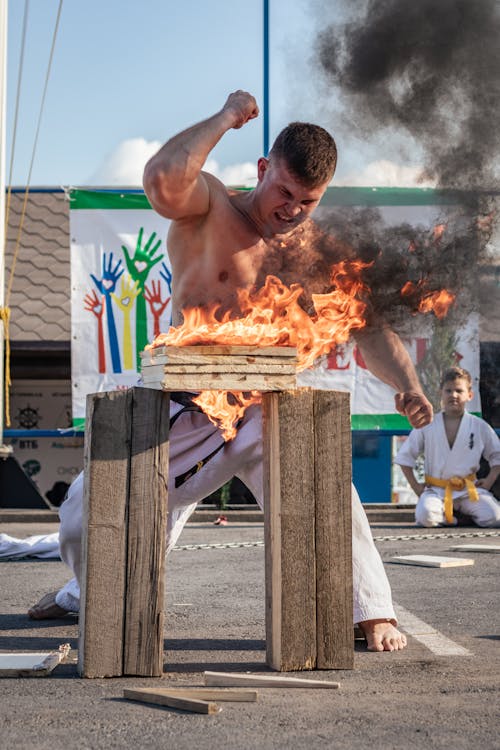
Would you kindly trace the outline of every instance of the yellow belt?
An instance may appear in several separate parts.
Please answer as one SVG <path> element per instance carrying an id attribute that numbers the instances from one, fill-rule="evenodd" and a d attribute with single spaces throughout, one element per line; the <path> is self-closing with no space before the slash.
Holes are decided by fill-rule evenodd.
<path id="1" fill-rule="evenodd" d="M 478 501 L 479 497 L 477 489 L 474 483 L 477 475 L 471 474 L 465 477 L 461 477 L 455 476 L 448 479 L 438 479 L 425 474 L 425 482 L 429 485 L 445 488 L 444 505 L 445 516 L 448 523 L 452 523 L 453 517 L 453 491 L 460 491 L 466 488 L 471 501 Z"/>

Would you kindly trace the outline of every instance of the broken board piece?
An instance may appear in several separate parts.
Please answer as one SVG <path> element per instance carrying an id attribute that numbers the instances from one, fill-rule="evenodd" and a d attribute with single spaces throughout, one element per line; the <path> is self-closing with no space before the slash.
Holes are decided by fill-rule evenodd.
<path id="1" fill-rule="evenodd" d="M 197 687 L 183 687 L 179 688 L 175 687 L 169 688 L 137 688 L 133 692 L 144 694 L 168 695 L 199 700 L 210 701 L 233 702 L 253 702 L 257 701 L 258 693 L 256 690 L 249 690 L 241 689 L 235 690 L 223 688 Z"/>
<path id="2" fill-rule="evenodd" d="M 53 671 L 55 667 L 64 661 L 67 657 L 70 651 L 70 644 L 62 644 L 56 652 L 13 652 L 0 654 L 0 678 L 7 677 L 40 677 L 45 676 Z"/>
<path id="3" fill-rule="evenodd" d="M 462 551 L 467 552 L 481 552 L 500 553 L 500 545 L 482 544 L 464 544 L 451 547 L 450 546 L 450 550 Z"/>
<path id="4" fill-rule="evenodd" d="M 422 555 L 408 555 L 406 556 L 401 556 L 393 557 L 392 561 L 396 563 L 421 566 L 442 568 L 449 567 L 469 566 L 474 564 L 474 560 L 466 558 L 457 558 L 440 556 Z"/>
<path id="5" fill-rule="evenodd" d="M 161 692 L 149 689 L 124 689 L 124 698 L 131 700 L 159 705 L 182 710 L 205 714 L 215 714 L 220 712 L 221 708 L 214 702 L 179 696 L 168 692 Z"/>
<path id="6" fill-rule="evenodd" d="M 300 678 L 278 676 L 272 675 L 261 675 L 234 673 L 204 671 L 204 678 L 205 684 L 210 686 L 229 687 L 245 686 L 260 687 L 297 688 L 309 688 L 338 689 L 341 685 L 337 682 Z"/>

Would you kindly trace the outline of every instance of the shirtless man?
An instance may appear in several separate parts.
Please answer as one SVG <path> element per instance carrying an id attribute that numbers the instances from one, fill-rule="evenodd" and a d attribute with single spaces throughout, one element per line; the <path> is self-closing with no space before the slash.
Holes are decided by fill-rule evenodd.
<path id="1" fill-rule="evenodd" d="M 228 130 L 240 128 L 259 114 L 256 101 L 249 93 L 238 91 L 231 94 L 219 112 L 170 139 L 146 165 L 143 186 L 155 211 L 172 220 L 167 243 L 173 273 L 172 294 L 174 326 L 182 323 L 182 309 L 217 302 L 226 310 L 235 310 L 236 290 L 261 284 L 268 273 L 274 273 L 286 284 L 298 280 L 305 288 L 305 306 L 311 293 L 327 290 L 330 278 L 318 254 L 296 239 L 312 238 L 315 230 L 310 217 L 324 193 L 336 168 L 336 147 L 330 135 L 318 126 L 301 123 L 290 125 L 277 139 L 268 158 L 258 159 L 258 184 L 252 191 L 229 191 L 218 179 L 202 170 L 209 153 Z M 169 485 L 169 522 L 167 547 L 171 549 L 197 502 L 235 475 L 241 477 L 262 505 L 262 457 L 259 407 L 249 408 L 235 438 L 183 485 Z M 397 630 L 389 585 L 357 493 L 353 490 L 353 528 L 354 618 L 364 632 L 369 650 L 390 651 L 405 648 L 407 638 Z M 369 370 L 396 390 L 396 407 L 417 428 L 432 420 L 432 407 L 423 394 L 410 358 L 398 337 L 390 329 L 379 326 L 356 336 Z M 205 440 L 205 456 L 212 452 L 214 429 L 203 414 L 182 414 L 170 436 L 170 473 L 178 477 L 197 462 L 192 446 L 187 451 L 182 448 L 188 442 L 197 448 Z M 78 579 L 81 524 L 81 501 L 83 477 L 76 479 L 61 510 L 61 556 L 73 569 Z M 32 619 L 60 615 L 71 608 L 62 591 L 46 597 L 28 612 Z M 173 403 L 174 413 L 182 407 Z M 196 433 L 204 439 L 189 438 Z"/>

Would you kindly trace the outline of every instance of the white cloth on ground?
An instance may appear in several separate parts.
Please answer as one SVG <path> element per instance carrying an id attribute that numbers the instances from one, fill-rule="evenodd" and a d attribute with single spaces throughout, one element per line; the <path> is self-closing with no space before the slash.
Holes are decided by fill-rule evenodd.
<path id="1" fill-rule="evenodd" d="M 26 557 L 34 557 L 42 559 L 47 559 L 60 558 L 59 545 L 59 534 L 56 532 L 51 534 L 39 535 L 34 535 L 23 538 L 14 537 L 4 533 L 0 533 L 0 559 L 7 560 L 11 560 L 20 559 Z"/>
<path id="2" fill-rule="evenodd" d="M 453 446 L 449 445 L 442 413 L 437 414 L 432 423 L 421 429 L 413 429 L 393 460 L 398 464 L 414 468 L 419 455 L 424 455 L 424 470 L 426 475 L 439 479 L 449 479 L 455 476 L 464 477 L 478 472 L 482 455 L 492 467 L 500 464 L 500 440 L 489 424 L 472 414 L 464 412 Z M 467 489 L 452 491 L 454 509 L 471 517 L 478 526 L 485 527 L 500 526 L 500 504 L 488 490 L 477 486 L 479 501 L 470 501 Z M 444 502 L 445 488 L 432 486 L 426 488 L 417 501 L 415 516 L 418 524 L 424 526 L 435 526 L 445 522 L 444 511 Z"/>
<path id="3" fill-rule="evenodd" d="M 182 413 L 171 429 L 170 437 L 169 490 L 167 532 L 167 552 L 175 545 L 187 520 L 199 502 L 235 476 L 239 478 L 253 494 L 261 508 L 263 507 L 262 454 L 262 424 L 260 407 L 252 406 L 246 412 L 235 439 L 225 444 L 203 467 L 179 487 L 175 488 L 175 479 L 191 469 L 223 442 L 220 432 L 202 413 L 189 411 Z M 355 623 L 372 619 L 389 618 L 396 622 L 389 583 L 379 554 L 375 546 L 367 518 L 357 493 L 353 487 L 352 499 L 353 521 L 353 584 L 354 602 L 353 617 Z M 78 581 L 81 565 L 81 542 L 83 491 L 83 472 L 73 482 L 59 511 L 61 520 L 60 537 L 61 557 L 74 572 L 75 578 L 66 588 L 74 600 L 78 599 Z M 171 417 L 183 408 L 171 400 Z M 62 589 L 56 600 L 61 607 L 65 595 Z"/>

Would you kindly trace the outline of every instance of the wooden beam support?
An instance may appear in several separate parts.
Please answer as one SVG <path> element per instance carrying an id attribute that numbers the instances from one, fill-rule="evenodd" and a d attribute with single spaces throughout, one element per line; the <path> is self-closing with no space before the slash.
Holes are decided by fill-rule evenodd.
<path id="1" fill-rule="evenodd" d="M 315 668 L 317 655 L 316 638 L 316 592 L 314 508 L 314 451 L 313 390 L 304 390 L 267 394 L 263 395 L 264 437 L 264 508 L 266 564 L 266 644 L 268 665 L 283 672 Z"/>
<path id="2" fill-rule="evenodd" d="M 352 471 L 349 393 L 319 390 L 314 392 L 315 458 L 315 528 L 316 562 L 317 644 L 317 669 L 354 669 L 353 629 L 352 531 L 352 506 L 351 489 Z"/>
<path id="3" fill-rule="evenodd" d="M 266 566 L 266 633 L 267 663 L 280 672 L 307 669 L 344 669 L 353 667 L 351 485 L 351 461 L 349 407 L 349 395 L 335 392 L 301 389 L 297 391 L 263 394 L 264 431 L 264 479 Z"/>
<path id="4" fill-rule="evenodd" d="M 85 447 L 85 473 L 79 657 L 79 673 L 87 678 L 128 675 L 159 676 L 163 673 L 163 626 L 164 564 L 168 475 L 169 397 L 156 390 L 135 388 L 127 391 L 116 391 L 90 395 L 87 400 L 87 423 Z"/>

